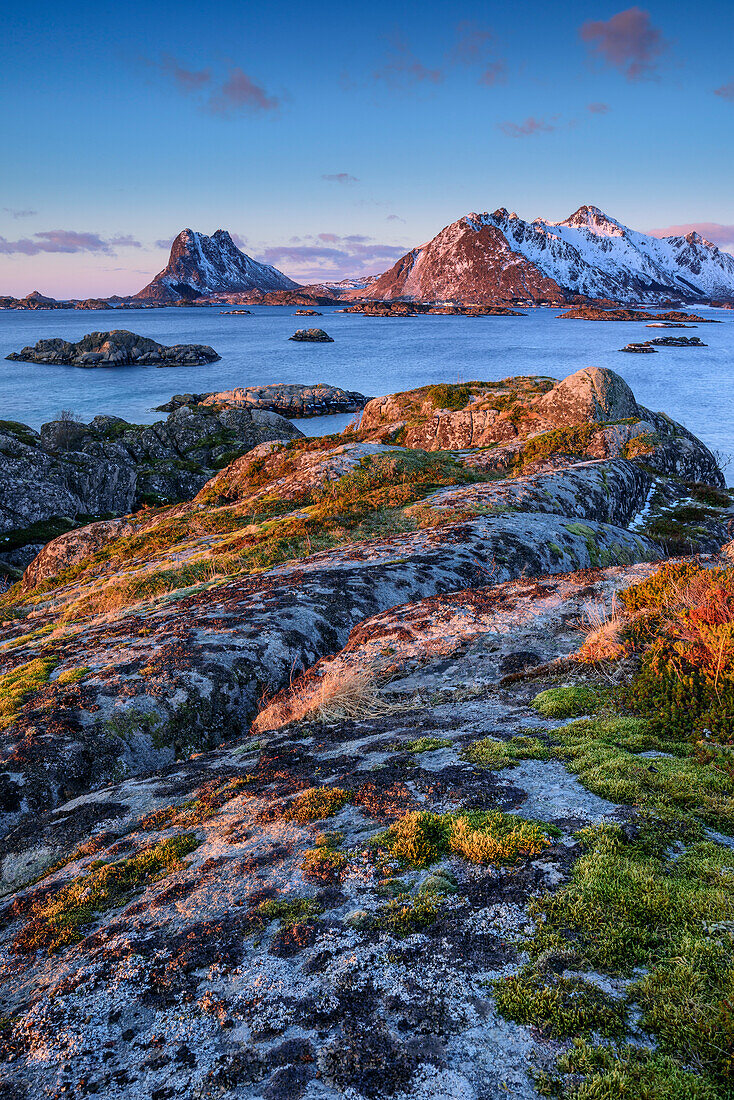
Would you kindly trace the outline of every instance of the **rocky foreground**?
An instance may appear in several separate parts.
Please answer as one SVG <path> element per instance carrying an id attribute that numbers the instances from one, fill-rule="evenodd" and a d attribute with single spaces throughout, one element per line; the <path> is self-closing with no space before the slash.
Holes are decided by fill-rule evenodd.
<path id="1" fill-rule="evenodd" d="M 261 444 L 217 473 L 190 502 L 81 529 L 52 541 L 0 603 L 0 720 L 5 732 L 1 783 L 0 1076 L 8 1099 L 78 1095 L 329 1100 L 492 1100 L 502 1098 L 723 1100 L 732 1095 L 731 1000 L 734 989 L 734 784 L 729 733 L 734 703 L 734 583 L 726 548 L 734 506 L 712 453 L 683 427 L 640 406 L 619 376 L 590 368 L 559 384 L 539 377 L 432 387 L 368 403 L 358 429 L 340 437 Z"/>
<path id="2" fill-rule="evenodd" d="M 208 345 L 190 344 L 167 346 L 125 330 L 115 330 L 108 332 L 92 332 L 76 343 L 57 338 L 39 340 L 34 346 L 24 348 L 19 352 L 6 355 L 7 360 L 57 365 L 69 365 L 86 368 L 94 368 L 137 365 L 154 365 L 160 367 L 183 365 L 196 365 L 218 361 L 221 357 Z"/>

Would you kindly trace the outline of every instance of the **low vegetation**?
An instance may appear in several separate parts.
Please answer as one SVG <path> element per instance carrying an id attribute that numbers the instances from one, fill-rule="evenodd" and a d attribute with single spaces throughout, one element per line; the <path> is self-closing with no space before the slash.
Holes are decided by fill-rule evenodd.
<path id="1" fill-rule="evenodd" d="M 92 924 L 97 915 L 124 904 L 151 883 L 179 866 L 184 856 L 194 851 L 201 841 L 193 834 L 188 833 L 164 840 L 143 849 L 134 856 L 111 863 L 92 864 L 91 870 L 49 895 L 45 895 L 30 909 L 30 918 L 13 940 L 13 950 L 18 953 L 30 953 L 40 950 L 52 952 L 82 939 L 85 928 Z"/>
<path id="2" fill-rule="evenodd" d="M 21 707 L 27 699 L 47 683 L 58 660 L 54 657 L 34 659 L 0 676 L 0 730 L 8 728 L 15 722 Z"/>
<path id="3" fill-rule="evenodd" d="M 511 865 L 525 858 L 536 855 L 551 843 L 550 835 L 558 832 L 551 827 L 497 811 L 470 811 L 438 814 L 427 811 L 411 811 L 398 820 L 378 841 L 400 860 L 413 867 L 426 867 L 450 853 L 460 855 L 473 863 Z"/>

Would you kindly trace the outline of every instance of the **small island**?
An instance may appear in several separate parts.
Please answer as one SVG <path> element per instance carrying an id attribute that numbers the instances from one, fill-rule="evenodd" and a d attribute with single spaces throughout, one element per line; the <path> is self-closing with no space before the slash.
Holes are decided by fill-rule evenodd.
<path id="1" fill-rule="evenodd" d="M 333 338 L 328 335 L 324 330 L 316 328 L 299 329 L 288 339 L 298 342 L 316 342 L 321 343 L 334 342 Z"/>
<path id="2" fill-rule="evenodd" d="M 149 338 L 124 330 L 114 330 L 107 332 L 91 332 L 75 343 L 58 338 L 40 340 L 33 346 L 5 356 L 8 360 L 53 365 L 69 365 L 86 368 L 138 365 L 152 365 L 160 367 L 183 365 L 196 365 L 218 361 L 221 357 L 209 345 L 189 344 L 165 346 Z"/>

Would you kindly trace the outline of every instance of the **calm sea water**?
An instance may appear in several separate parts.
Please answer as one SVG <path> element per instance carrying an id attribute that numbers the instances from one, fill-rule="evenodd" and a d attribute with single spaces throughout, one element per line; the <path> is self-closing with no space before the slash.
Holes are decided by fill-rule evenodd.
<path id="1" fill-rule="evenodd" d="M 326 382 L 375 396 L 440 381 L 495 380 L 512 375 L 542 374 L 561 379 L 583 367 L 593 365 L 613 368 L 626 379 L 643 405 L 669 413 L 729 459 L 734 453 L 734 315 L 728 311 L 700 309 L 697 313 L 723 321 L 682 335 L 697 335 L 709 346 L 701 349 L 661 349 L 656 355 L 640 356 L 619 353 L 627 342 L 665 334 L 641 324 L 558 320 L 559 309 L 532 309 L 525 317 L 490 317 L 420 316 L 412 318 L 371 318 L 324 308 L 322 318 L 295 317 L 292 307 L 253 307 L 251 316 L 223 316 L 218 308 L 164 309 L 89 312 L 75 311 L 0 312 L 0 418 L 19 420 L 36 428 L 67 408 L 86 420 L 104 411 L 141 424 L 162 418 L 152 410 L 175 393 L 206 391 L 273 382 L 309 383 Z M 4 356 L 42 338 L 58 336 L 75 341 L 89 331 L 123 327 L 168 344 L 195 342 L 210 344 L 222 357 L 218 363 L 195 367 L 124 367 L 93 369 L 6 362 Z M 324 345 L 289 342 L 293 330 L 313 324 L 325 328 L 336 342 Z M 310 435 L 340 429 L 351 417 L 341 416 L 301 421 L 299 426 Z M 727 480 L 734 481 L 734 466 L 728 467 Z"/>

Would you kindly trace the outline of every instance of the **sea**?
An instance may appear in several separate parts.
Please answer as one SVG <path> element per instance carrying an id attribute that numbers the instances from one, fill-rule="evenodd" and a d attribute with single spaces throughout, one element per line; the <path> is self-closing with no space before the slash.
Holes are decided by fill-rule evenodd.
<path id="1" fill-rule="evenodd" d="M 333 307 L 322 307 L 322 317 L 297 317 L 293 307 L 252 306 L 250 315 L 224 313 L 217 307 L 93 311 L 0 311 L 0 419 L 20 421 L 35 428 L 67 409 L 86 422 L 99 413 L 113 414 L 135 423 L 151 423 L 165 416 L 154 409 L 177 393 L 219 391 L 235 387 L 280 382 L 310 384 L 324 382 L 375 397 L 432 383 L 477 380 L 492 381 L 515 375 L 542 375 L 561 379 L 586 366 L 608 367 L 618 372 L 630 385 L 640 403 L 680 421 L 719 454 L 729 483 L 734 480 L 734 312 L 693 306 L 699 315 L 719 321 L 679 333 L 702 338 L 706 348 L 662 348 L 654 355 L 633 355 L 620 351 L 627 343 L 669 334 L 639 322 L 602 322 L 559 319 L 560 309 L 532 308 L 523 316 L 426 316 L 383 318 L 344 313 Z M 5 355 L 50 336 L 76 341 L 88 332 L 124 328 L 166 344 L 209 343 L 221 357 L 217 363 L 186 367 L 135 366 L 87 369 L 5 361 Z M 352 417 L 345 414 L 299 421 L 299 427 L 309 436 L 342 430 Z M 298 327 L 322 326 L 335 341 L 327 344 L 298 343 L 287 339 Z"/>

